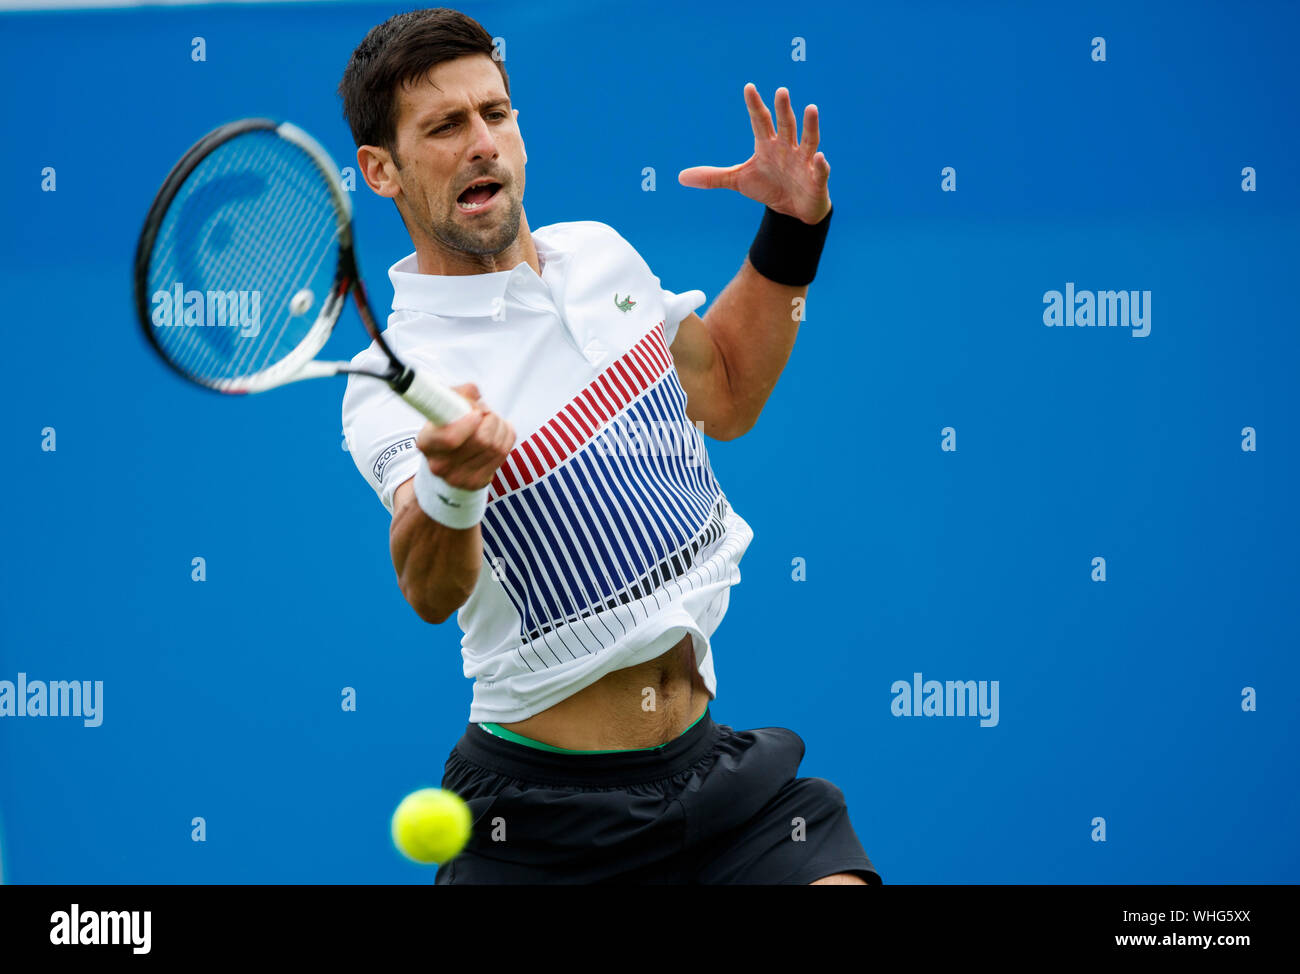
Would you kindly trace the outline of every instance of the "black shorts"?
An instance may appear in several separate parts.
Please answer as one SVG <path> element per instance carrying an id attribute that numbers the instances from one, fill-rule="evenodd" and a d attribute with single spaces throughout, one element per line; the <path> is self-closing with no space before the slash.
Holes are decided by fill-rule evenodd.
<path id="1" fill-rule="evenodd" d="M 435 884 L 582 884 L 606 882 L 656 884 L 807 884 L 834 873 L 853 872 L 875 885 L 882 882 L 851 825 L 842 790 L 824 778 L 795 778 L 806 743 L 791 730 L 774 726 L 740 732 L 714 722 L 708 712 L 684 734 L 658 749 L 602 754 L 567 754 L 545 751 L 495 736 L 471 723 L 447 759 L 442 786 L 464 797 L 473 813 L 473 833 L 462 854 L 438 868 Z"/>

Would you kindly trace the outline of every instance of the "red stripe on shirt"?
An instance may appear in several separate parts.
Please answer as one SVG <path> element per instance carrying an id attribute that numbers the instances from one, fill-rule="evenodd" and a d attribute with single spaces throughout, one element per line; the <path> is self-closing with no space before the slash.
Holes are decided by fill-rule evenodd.
<path id="1" fill-rule="evenodd" d="M 528 485 L 559 465 L 593 437 L 596 431 L 661 378 L 668 370 L 670 361 L 665 344 L 664 329 L 662 320 L 631 349 L 611 364 L 534 433 L 516 446 L 492 480 L 488 499 L 494 499 Z"/>

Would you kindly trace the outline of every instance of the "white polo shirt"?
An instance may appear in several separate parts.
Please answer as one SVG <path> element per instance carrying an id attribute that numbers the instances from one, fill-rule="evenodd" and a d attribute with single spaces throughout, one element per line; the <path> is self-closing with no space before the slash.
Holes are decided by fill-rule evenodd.
<path id="1" fill-rule="evenodd" d="M 420 275 L 414 253 L 389 269 L 396 295 L 385 338 L 399 359 L 449 385 L 475 382 L 487 406 L 512 423 L 516 445 L 490 485 L 482 525 L 484 560 L 474 591 L 458 612 L 465 676 L 474 680 L 471 722 L 515 722 L 540 713 L 612 671 L 655 658 L 691 633 L 698 669 L 711 697 L 717 694 L 710 639 L 728 607 L 730 587 L 740 581 L 739 562 L 753 537 L 750 526 L 731 509 L 713 475 L 701 435 L 686 417 L 686 397 L 668 352 L 681 320 L 706 300 L 702 291 L 668 292 L 628 241 L 601 222 L 567 222 L 532 231 L 542 270 L 540 278 L 525 261 L 508 271 L 459 276 Z M 355 464 L 390 512 L 397 487 L 412 477 L 422 459 L 414 441 L 425 419 L 376 378 L 351 376 L 343 400 L 343 426 Z M 352 363 L 382 371 L 387 360 L 374 343 Z"/>

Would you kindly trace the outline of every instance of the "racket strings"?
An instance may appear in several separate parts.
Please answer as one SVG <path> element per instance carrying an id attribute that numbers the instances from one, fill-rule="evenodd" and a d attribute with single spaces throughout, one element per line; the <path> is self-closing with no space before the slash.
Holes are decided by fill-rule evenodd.
<path id="1" fill-rule="evenodd" d="M 186 374 L 215 387 L 265 371 L 288 356 L 308 337 L 333 283 L 339 248 L 339 218 L 330 189 L 313 160 L 302 149 L 268 130 L 239 134 L 210 153 L 187 178 L 169 206 L 152 248 L 148 282 L 155 301 L 170 305 L 170 315 L 154 313 L 154 335 L 163 354 Z M 294 314 L 290 303 L 303 290 L 311 292 L 311 306 L 305 313 Z M 182 294 L 183 307 L 177 307 L 176 294 Z"/>
<path id="2" fill-rule="evenodd" d="M 228 370 L 236 376 L 258 372 L 276 361 L 298 344 L 312 318 L 303 317 L 295 323 L 287 310 L 299 281 L 306 287 L 307 262 L 313 251 L 318 251 L 317 268 L 327 254 L 338 230 L 332 205 L 302 206 L 302 201 L 312 202 L 313 190 L 319 204 L 322 189 L 313 166 L 308 173 L 299 167 L 312 164 L 304 157 L 292 160 L 300 165 L 276 166 L 284 148 L 297 149 L 267 134 L 254 140 L 257 144 L 245 163 L 256 173 L 276 172 L 280 179 L 267 185 L 267 191 L 258 200 L 255 214 L 235 213 L 231 218 L 239 236 L 229 247 L 211 250 L 224 258 L 216 267 L 216 280 L 236 279 L 247 266 L 263 286 L 255 289 L 272 312 L 271 320 L 241 343 L 242 351 Z M 281 274 L 281 254 L 296 254 L 300 259 Z M 323 230 L 330 234 L 325 247 L 314 247 Z"/>
<path id="3" fill-rule="evenodd" d="M 284 342 L 292 331 L 305 331 L 306 318 L 294 329 L 286 311 L 294 281 L 303 281 L 303 266 L 315 235 L 306 232 L 312 209 L 328 228 L 331 207 L 302 207 L 290 192 L 317 188 L 301 179 L 301 170 L 292 166 L 279 168 L 280 181 L 268 184 L 259 179 L 265 191 L 251 197 L 226 199 L 225 222 L 207 221 L 201 249 L 211 260 L 211 279 L 222 282 L 255 280 L 258 286 L 240 290 L 258 294 L 258 317 L 270 317 L 245 328 L 238 343 L 218 332 L 206 340 L 192 343 L 182 366 L 211 373 L 219 361 L 227 375 L 237 376 L 256 372 L 277 360 L 277 353 L 283 343 L 290 349 L 297 341 Z M 243 138 L 242 153 L 226 152 L 213 160 L 212 174 L 205 188 L 226 191 L 239 183 L 230 176 L 274 171 L 278 138 L 268 135 Z M 300 264 L 280 268 L 279 252 L 300 255 Z M 295 247 L 295 241 L 303 241 L 308 247 Z"/>
<path id="4" fill-rule="evenodd" d="M 277 253 L 301 253 L 301 259 L 282 280 L 287 291 L 269 296 L 273 306 L 288 309 L 294 296 L 301 288 L 295 289 L 294 281 L 308 282 L 314 279 L 326 258 L 337 254 L 338 221 L 332 202 L 323 207 L 296 206 L 288 210 L 292 213 L 293 225 L 284 228 L 274 239 L 269 235 L 262 235 L 253 245 L 261 248 L 252 258 L 271 261 Z M 236 365 L 240 373 L 260 371 L 263 366 L 253 364 L 277 361 L 295 347 L 302 336 L 288 342 L 292 329 L 286 327 L 267 331 L 255 350 L 250 343 L 248 354 Z M 319 173 L 312 166 L 309 174 L 293 168 L 285 171 L 286 183 L 295 192 L 295 199 L 305 199 L 322 192 Z M 324 242 L 324 246 L 297 251 L 295 244 L 299 240 Z M 325 296 L 325 290 L 312 290 L 317 302 Z M 315 317 L 303 315 L 300 321 L 310 323 Z M 308 264 L 314 251 L 317 255 L 314 264 Z M 268 158 L 264 164 L 269 167 L 274 161 Z M 318 310 L 319 304 L 314 302 L 312 310 Z M 332 261 L 328 270 L 335 268 Z"/>

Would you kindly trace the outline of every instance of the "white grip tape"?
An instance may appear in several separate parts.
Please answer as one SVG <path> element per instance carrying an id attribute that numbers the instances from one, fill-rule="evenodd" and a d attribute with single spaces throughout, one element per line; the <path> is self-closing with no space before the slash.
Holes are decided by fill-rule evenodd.
<path id="1" fill-rule="evenodd" d="M 453 487 L 432 473 L 426 460 L 422 456 L 413 481 L 414 493 L 420 508 L 432 519 L 450 528 L 464 530 L 472 527 L 480 522 L 486 507 L 487 487 L 471 490 Z"/>
<path id="2" fill-rule="evenodd" d="M 407 390 L 401 394 L 404 399 L 431 421 L 438 425 L 445 425 L 463 416 L 472 410 L 469 403 L 455 391 L 437 382 L 425 378 L 416 371 Z"/>

